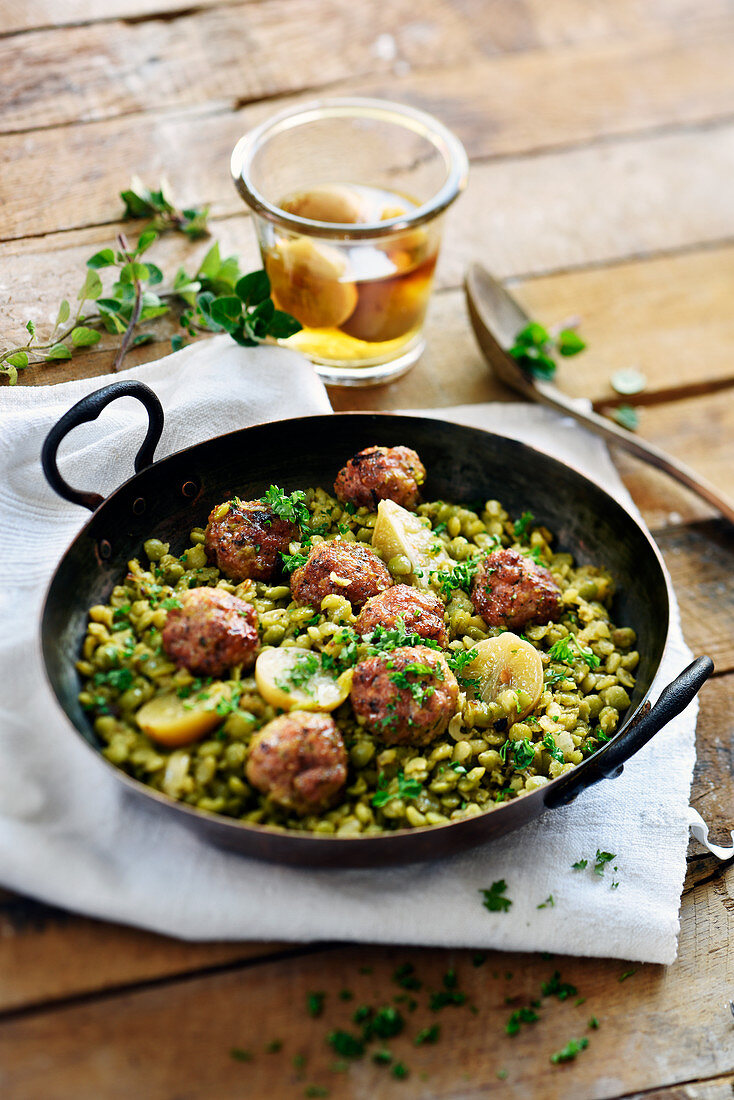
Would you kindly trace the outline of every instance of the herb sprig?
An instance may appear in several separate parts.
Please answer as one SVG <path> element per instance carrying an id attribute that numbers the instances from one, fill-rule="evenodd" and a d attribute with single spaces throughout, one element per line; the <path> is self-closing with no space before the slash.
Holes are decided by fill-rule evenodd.
<path id="1" fill-rule="evenodd" d="M 557 369 L 556 354 L 566 357 L 573 356 L 583 351 L 587 345 L 571 325 L 562 328 L 558 332 L 550 331 L 538 322 L 532 320 L 516 334 L 514 345 L 509 349 L 509 353 L 531 376 L 549 379 L 553 377 Z"/>

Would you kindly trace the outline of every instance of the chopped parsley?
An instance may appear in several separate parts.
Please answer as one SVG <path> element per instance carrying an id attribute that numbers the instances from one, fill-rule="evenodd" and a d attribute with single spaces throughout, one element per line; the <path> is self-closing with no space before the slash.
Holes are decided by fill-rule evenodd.
<path id="1" fill-rule="evenodd" d="M 390 1073 L 397 1079 L 405 1079 L 409 1074 L 409 1068 L 402 1062 L 397 1062 L 392 1067 Z"/>
<path id="2" fill-rule="evenodd" d="M 309 992 L 307 996 L 307 1010 L 309 1015 L 313 1018 L 321 1016 L 323 1012 L 326 993 L 320 992 Z"/>
<path id="3" fill-rule="evenodd" d="M 516 520 L 513 526 L 513 532 L 516 539 L 522 539 L 527 536 L 528 530 L 534 519 L 534 515 L 529 511 L 524 511 L 521 516 L 520 519 Z"/>
<path id="4" fill-rule="evenodd" d="M 434 1024 L 419 1031 L 414 1040 L 414 1045 L 417 1046 L 425 1044 L 435 1044 L 438 1040 L 440 1036 L 440 1025 Z"/>
<path id="5" fill-rule="evenodd" d="M 415 799 L 422 791 L 422 784 L 416 780 L 405 777 L 403 772 L 399 771 L 396 776 L 398 787 L 396 792 L 389 792 L 388 787 L 390 782 L 384 772 L 380 772 L 378 777 L 377 790 L 371 801 L 373 806 L 379 809 L 394 798 L 407 799 Z"/>
<path id="6" fill-rule="evenodd" d="M 432 679 L 443 679 L 440 668 L 436 668 L 421 662 L 413 661 L 405 664 L 402 669 L 396 670 L 390 673 L 389 678 L 399 689 L 409 691 L 414 701 L 421 707 L 435 692 L 435 686 L 431 684 L 424 684 L 414 679 L 407 679 L 410 675 L 417 677 L 428 677 Z"/>
<path id="7" fill-rule="evenodd" d="M 630 977 L 637 973 L 637 969 L 635 968 L 629 970 L 622 973 L 618 979 L 620 983 L 623 982 Z"/>
<path id="8" fill-rule="evenodd" d="M 549 753 L 552 758 L 559 763 L 563 764 L 565 759 L 562 751 L 557 746 L 552 734 L 548 733 L 544 736 L 542 744 Z"/>
<path id="9" fill-rule="evenodd" d="M 412 647 L 418 645 L 440 650 L 438 643 L 431 639 L 426 639 L 417 633 L 409 631 L 406 627 L 403 615 L 397 617 L 394 627 L 388 628 L 378 624 L 372 632 L 365 634 L 362 640 L 367 646 L 367 654 L 372 656 L 391 651 L 400 647 Z"/>
<path id="10" fill-rule="evenodd" d="M 550 1060 L 552 1064 L 556 1064 L 563 1063 L 574 1060 L 579 1053 L 588 1047 L 589 1043 L 588 1037 L 579 1039 L 571 1039 L 564 1048 L 550 1056 Z"/>
<path id="11" fill-rule="evenodd" d="M 282 560 L 284 570 L 289 574 L 306 564 L 309 554 L 301 552 L 294 554 L 289 554 L 281 552 L 280 556 Z"/>
<path id="12" fill-rule="evenodd" d="M 375 1064 L 382 1065 L 387 1065 L 391 1063 L 393 1059 L 392 1053 L 386 1049 L 381 1049 L 374 1052 L 372 1056 L 372 1059 Z"/>
<path id="13" fill-rule="evenodd" d="M 451 569 L 437 571 L 434 576 L 438 582 L 441 592 L 445 599 L 449 600 L 455 590 L 460 589 L 468 592 L 480 564 L 480 557 L 476 556 L 465 561 L 456 563 Z"/>
<path id="14" fill-rule="evenodd" d="M 594 872 L 596 875 L 603 876 L 606 864 L 612 861 L 616 858 L 615 854 L 598 850 L 595 857 Z"/>
<path id="15" fill-rule="evenodd" d="M 365 1024 L 363 1031 L 364 1040 L 367 1041 L 375 1036 L 382 1039 L 391 1038 L 401 1033 L 405 1025 L 404 1019 L 400 1011 L 393 1007 L 388 1005 L 377 1010 L 371 1018 Z"/>
<path id="16" fill-rule="evenodd" d="M 478 691 L 480 687 L 480 682 L 479 678 L 466 675 L 464 671 L 468 665 L 472 664 L 476 657 L 476 653 L 473 646 L 472 648 L 452 652 L 450 650 L 446 655 L 448 664 L 450 668 L 454 673 L 459 684 L 466 688 Z"/>
<path id="17" fill-rule="evenodd" d="M 117 669 L 111 669 L 105 672 L 94 673 L 93 682 L 95 686 L 107 686 L 122 693 L 126 691 L 132 686 L 133 678 L 133 671 L 129 668 L 121 668 Z"/>
<path id="18" fill-rule="evenodd" d="M 600 1026 L 598 1019 L 593 1015 L 588 1022 L 588 1027 L 594 1030 L 598 1029 Z"/>
<path id="19" fill-rule="evenodd" d="M 500 911 L 507 912 L 513 903 L 512 900 L 504 896 L 507 888 L 507 884 L 503 878 L 492 883 L 490 889 L 480 889 L 480 892 L 483 896 L 483 905 L 490 911 Z"/>
<path id="20" fill-rule="evenodd" d="M 556 969 L 548 981 L 542 983 L 541 990 L 543 996 L 556 996 L 560 1002 L 567 999 L 571 996 L 575 996 L 578 992 L 577 988 L 569 983 L 562 982 L 560 972 Z"/>
<path id="21" fill-rule="evenodd" d="M 543 909 L 555 906 L 555 902 L 552 894 L 550 894 L 543 903 L 536 906 L 537 909 Z"/>
<path id="22" fill-rule="evenodd" d="M 175 597 L 171 596 L 161 601 L 160 607 L 166 610 L 171 610 L 175 608 L 181 608 L 182 606 L 181 601 Z"/>
<path id="23" fill-rule="evenodd" d="M 550 648 L 549 655 L 551 659 L 570 665 L 579 657 L 592 669 L 598 668 L 600 664 L 600 658 L 595 655 L 592 650 L 579 642 L 576 635 L 570 633 L 565 637 L 557 640 Z"/>
<path id="24" fill-rule="evenodd" d="M 588 863 L 588 859 L 581 859 L 572 864 L 572 869 L 577 870 L 583 870 L 587 867 Z"/>
<path id="25" fill-rule="evenodd" d="M 393 980 L 404 989 L 414 991 L 420 990 L 422 986 L 422 982 L 415 976 L 415 969 L 413 965 L 409 963 L 405 963 L 396 969 L 393 975 Z"/>
<path id="26" fill-rule="evenodd" d="M 305 501 L 307 496 L 303 490 L 296 490 L 289 495 L 277 486 L 271 485 L 267 492 L 261 498 L 263 503 L 267 504 L 274 513 L 278 517 L 296 524 L 302 527 L 306 525 L 311 517 Z"/>
<path id="27" fill-rule="evenodd" d="M 355 1059 L 363 1056 L 365 1047 L 362 1039 L 348 1032 L 338 1029 L 330 1032 L 327 1037 L 327 1041 L 332 1047 L 336 1053 L 345 1058 L 351 1058 Z"/>
<path id="28" fill-rule="evenodd" d="M 467 998 L 466 994 L 460 991 L 453 989 L 448 990 L 444 989 L 431 994 L 429 1000 L 429 1008 L 435 1012 L 449 1006 L 459 1007 L 465 1003 Z"/>
<path id="29" fill-rule="evenodd" d="M 500 755 L 504 763 L 512 763 L 516 771 L 524 771 L 532 764 L 535 755 L 535 751 L 533 743 L 527 739 L 517 740 L 508 739 L 502 746 L 500 750 Z M 510 755 L 511 759 L 507 760 Z"/>
<path id="30" fill-rule="evenodd" d="M 282 679 L 276 679 L 274 684 L 286 692 L 292 687 L 302 688 L 306 694 L 313 694 L 305 685 L 319 670 L 321 666 L 320 658 L 315 653 L 304 651 L 298 657 L 295 663 L 287 672 Z"/>
<path id="31" fill-rule="evenodd" d="M 230 1049 L 230 1056 L 233 1060 L 243 1062 L 249 1062 L 253 1060 L 253 1055 L 251 1051 L 236 1047 Z"/>
<path id="32" fill-rule="evenodd" d="M 513 1036 L 518 1034 L 522 1024 L 528 1024 L 537 1022 L 540 1018 L 537 1012 L 532 1007 L 523 1007 L 514 1011 L 510 1016 L 505 1026 L 505 1030 L 508 1035 Z"/>
<path id="33" fill-rule="evenodd" d="M 278 1039 L 275 1039 L 266 1044 L 265 1049 L 266 1053 L 277 1053 L 281 1051 L 283 1044 L 282 1040 Z"/>

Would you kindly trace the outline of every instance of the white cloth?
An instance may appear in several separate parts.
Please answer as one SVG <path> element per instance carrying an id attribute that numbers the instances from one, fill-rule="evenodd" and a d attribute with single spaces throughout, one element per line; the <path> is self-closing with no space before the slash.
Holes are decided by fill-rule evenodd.
<path id="1" fill-rule="evenodd" d="M 38 458 L 42 441 L 51 425 L 80 397 L 111 380 L 98 378 L 46 387 L 0 390 L 0 524 L 3 568 L 0 589 L 0 881 L 4 886 L 66 908 L 191 939 L 346 940 L 539 950 L 670 963 L 676 955 L 679 902 L 685 867 L 688 794 L 694 759 L 695 703 L 628 763 L 622 778 L 600 784 L 567 808 L 551 812 L 517 832 L 456 857 L 407 868 L 339 871 L 289 868 L 259 863 L 209 847 L 172 820 L 136 805 L 73 733 L 45 683 L 37 637 L 39 612 L 46 580 L 88 513 L 55 497 L 42 478 Z M 159 456 L 217 433 L 260 420 L 329 411 L 325 391 L 301 357 L 276 349 L 239 350 L 225 336 L 188 348 L 160 362 L 121 373 L 148 382 L 160 396 L 167 415 Z M 438 410 L 434 414 L 529 439 L 593 477 L 632 507 L 603 445 L 575 425 L 537 407 L 502 404 Z M 111 405 L 97 422 L 80 427 L 65 441 L 62 471 L 73 486 L 109 492 L 130 471 L 146 417 L 139 403 L 127 398 Z M 674 604 L 672 638 L 654 694 L 689 661 Z M 512 907 L 507 913 L 484 909 L 479 891 L 504 878 Z M 616 854 L 602 878 L 591 871 L 597 848 Z M 586 871 L 571 870 L 579 859 L 589 859 Z M 555 905 L 538 908 L 552 894 Z"/>

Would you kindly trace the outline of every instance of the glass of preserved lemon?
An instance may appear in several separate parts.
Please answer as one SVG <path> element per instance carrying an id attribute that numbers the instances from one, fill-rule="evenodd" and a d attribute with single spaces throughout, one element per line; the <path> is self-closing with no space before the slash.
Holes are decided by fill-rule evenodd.
<path id="1" fill-rule="evenodd" d="M 342 98 L 320 100 L 280 113 L 243 137 L 232 152 L 231 169 L 236 187 L 254 213 L 256 230 L 275 305 L 298 318 L 304 328 L 284 342 L 309 356 L 325 383 L 336 385 L 368 385 L 386 382 L 406 372 L 418 360 L 424 345 L 422 329 L 436 265 L 444 212 L 465 187 L 468 167 L 465 151 L 456 136 L 434 118 L 410 107 L 376 99 Z"/>

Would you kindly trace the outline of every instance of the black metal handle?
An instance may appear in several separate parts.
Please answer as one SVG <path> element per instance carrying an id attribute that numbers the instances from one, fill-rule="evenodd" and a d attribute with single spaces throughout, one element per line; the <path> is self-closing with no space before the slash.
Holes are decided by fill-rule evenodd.
<path id="1" fill-rule="evenodd" d="M 120 397 L 131 396 L 140 400 L 147 410 L 149 420 L 147 433 L 134 461 L 135 473 L 152 464 L 156 447 L 160 439 L 164 424 L 164 415 L 160 401 L 152 389 L 142 382 L 131 380 L 120 380 L 90 394 L 78 401 L 54 426 L 45 439 L 41 454 L 41 462 L 44 474 L 51 488 L 64 499 L 95 511 L 105 498 L 97 493 L 76 490 L 69 486 L 60 473 L 57 464 L 57 451 L 62 441 L 71 430 L 83 423 L 94 421 L 108 404 Z"/>
<path id="2" fill-rule="evenodd" d="M 589 767 L 567 773 L 565 781 L 550 789 L 544 803 L 549 808 L 554 808 L 572 802 L 581 791 L 604 779 L 615 778 L 622 773 L 624 764 L 667 724 L 687 707 L 714 670 L 714 664 L 710 657 L 702 656 L 693 661 L 677 678 L 664 688 L 657 702 L 648 713 L 632 724 L 591 761 Z"/>

